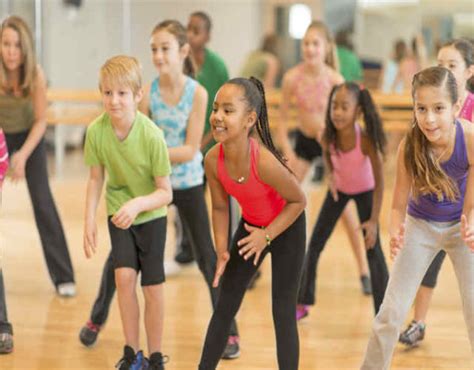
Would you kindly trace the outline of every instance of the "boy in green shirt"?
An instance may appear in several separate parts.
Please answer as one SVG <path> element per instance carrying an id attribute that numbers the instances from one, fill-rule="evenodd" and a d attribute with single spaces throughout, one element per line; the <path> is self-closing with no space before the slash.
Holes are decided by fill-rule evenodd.
<path id="1" fill-rule="evenodd" d="M 140 65 L 134 57 L 117 56 L 108 60 L 102 67 L 100 73 L 100 86 L 105 112 L 90 125 L 87 131 L 85 147 L 85 162 L 91 168 L 87 188 L 84 239 L 84 252 L 89 259 L 97 247 L 96 211 L 107 171 L 106 197 L 108 220 L 119 305 L 126 344 L 123 357 L 117 365 L 119 369 L 141 369 L 147 362 L 139 348 L 139 307 L 135 289 L 138 272 L 141 271 L 141 283 L 145 299 L 145 323 L 150 361 L 160 365 L 155 369 L 162 369 L 163 359 L 161 352 L 163 325 L 163 283 L 165 279 L 163 261 L 166 232 L 167 205 L 173 200 L 169 175 L 171 171 L 167 147 L 161 130 L 143 114 L 137 111 L 137 106 L 143 95 Z"/>

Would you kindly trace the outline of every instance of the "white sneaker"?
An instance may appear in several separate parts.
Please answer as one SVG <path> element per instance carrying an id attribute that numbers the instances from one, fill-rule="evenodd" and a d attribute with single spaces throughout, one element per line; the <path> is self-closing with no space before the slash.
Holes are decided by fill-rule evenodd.
<path id="1" fill-rule="evenodd" d="M 67 282 L 69 283 L 62 283 L 57 286 L 57 294 L 62 297 L 74 297 L 76 294 L 76 287 L 75 283 L 71 282 Z"/>
<path id="2" fill-rule="evenodd" d="M 170 277 L 178 275 L 182 270 L 183 269 L 182 266 L 173 260 L 168 260 L 170 261 L 164 261 L 164 264 L 165 276 Z"/>

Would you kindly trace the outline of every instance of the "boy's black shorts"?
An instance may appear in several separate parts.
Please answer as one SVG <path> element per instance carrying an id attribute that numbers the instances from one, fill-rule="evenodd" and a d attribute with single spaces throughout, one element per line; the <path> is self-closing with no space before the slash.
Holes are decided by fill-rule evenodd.
<path id="1" fill-rule="evenodd" d="M 116 227 L 111 221 L 112 216 L 108 216 L 108 225 L 112 248 L 112 255 L 114 268 L 129 267 L 141 272 L 141 286 L 161 284 L 165 281 L 164 266 L 164 250 L 166 239 L 167 220 L 166 216 L 137 225 L 133 225 L 129 228 L 125 230 Z"/>

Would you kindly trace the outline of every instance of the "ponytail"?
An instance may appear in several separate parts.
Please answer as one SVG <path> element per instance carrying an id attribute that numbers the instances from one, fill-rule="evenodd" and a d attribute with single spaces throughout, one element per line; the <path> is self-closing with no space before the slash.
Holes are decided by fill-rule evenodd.
<path id="1" fill-rule="evenodd" d="M 335 86 L 330 93 L 326 116 L 326 125 L 324 133 L 324 138 L 326 145 L 325 155 L 330 155 L 329 149 L 330 145 L 336 142 L 337 131 L 331 118 L 331 103 L 336 91 L 344 87 L 350 92 L 352 93 L 362 111 L 365 124 L 366 132 L 376 150 L 385 155 L 386 138 L 381 119 L 369 91 L 363 86 L 353 82 L 346 82 Z"/>
<path id="2" fill-rule="evenodd" d="M 245 78 L 235 78 L 226 82 L 226 84 L 233 84 L 242 87 L 244 91 L 244 96 L 250 109 L 255 111 L 257 114 L 257 119 L 255 124 L 257 132 L 263 144 L 277 159 L 280 163 L 292 173 L 286 163 L 286 161 L 281 154 L 276 148 L 273 142 L 270 131 L 264 86 L 260 80 L 252 76 L 249 79 Z"/>

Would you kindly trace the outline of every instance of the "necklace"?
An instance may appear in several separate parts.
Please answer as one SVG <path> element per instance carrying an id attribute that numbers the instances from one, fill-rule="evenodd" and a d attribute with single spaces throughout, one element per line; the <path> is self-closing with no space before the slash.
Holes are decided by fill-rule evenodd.
<path id="1" fill-rule="evenodd" d="M 242 176 L 238 178 L 237 181 L 240 185 L 241 184 L 245 181 L 245 177 L 243 176 Z"/>

